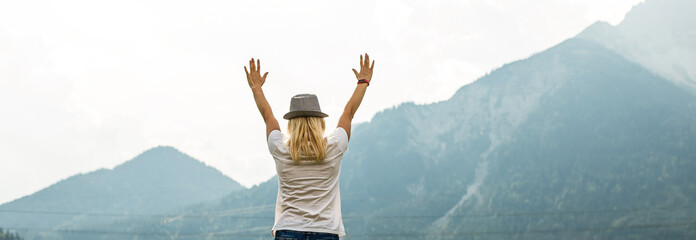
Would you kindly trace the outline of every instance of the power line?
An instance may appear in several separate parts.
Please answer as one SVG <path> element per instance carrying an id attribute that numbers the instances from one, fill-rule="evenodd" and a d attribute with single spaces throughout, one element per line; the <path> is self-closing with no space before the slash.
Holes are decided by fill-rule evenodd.
<path id="1" fill-rule="evenodd" d="M 453 232 L 451 233 L 427 233 L 421 232 L 399 233 L 369 233 L 361 235 L 347 235 L 347 237 L 357 237 L 361 236 L 378 237 L 416 237 L 431 236 L 454 237 L 465 236 L 488 235 L 506 235 L 529 234 L 545 234 L 567 232 L 591 232 L 621 230 L 649 229 L 662 228 L 676 228 L 696 226 L 696 221 L 689 221 L 687 222 L 659 223 L 629 225 L 625 226 L 592 227 L 576 228 L 543 229 L 533 230 L 488 231 Z M 197 237 L 261 237 L 268 236 L 269 233 L 262 234 L 237 232 L 183 233 L 147 232 L 111 231 L 107 230 L 83 230 L 61 229 L 41 229 L 31 228 L 5 227 L 5 229 L 34 231 L 37 232 L 58 232 L 63 233 L 86 234 L 115 235 L 161 236 L 182 238 Z"/>
<path id="2" fill-rule="evenodd" d="M 86 212 L 52 211 L 26 210 L 0 210 L 0 212 L 26 214 L 32 214 L 86 216 L 126 217 L 139 218 L 159 218 L 163 219 L 182 218 L 240 218 L 263 219 L 271 219 L 275 216 L 241 215 L 245 213 L 251 213 L 271 209 L 274 205 L 264 205 L 255 207 L 239 209 L 235 209 L 232 211 L 225 211 L 213 213 L 169 215 L 165 214 L 152 214 L 148 215 L 144 214 L 112 213 Z M 613 209 L 586 210 L 550 211 L 528 212 L 508 212 L 480 214 L 454 215 L 447 216 L 451 218 L 475 218 L 498 217 L 525 216 L 563 215 L 599 214 L 606 213 L 629 212 L 662 211 L 696 209 L 696 205 L 688 205 L 686 206 L 652 208 L 635 208 Z M 410 218 L 440 218 L 444 215 L 393 215 L 391 216 L 375 216 L 371 218 L 395 218 L 399 219 Z M 360 216 L 348 216 L 342 216 L 346 219 L 361 219 L 366 217 Z"/>
<path id="3" fill-rule="evenodd" d="M 255 207 L 240 209 L 234 209 L 238 211 L 224 211 L 211 214 L 184 214 L 178 215 L 156 214 L 139 214 L 117 213 L 82 212 L 58 211 L 21 210 L 0 210 L 0 212 L 25 214 L 50 215 L 59 215 L 82 216 L 93 216 L 116 217 L 148 218 L 159 218 L 163 219 L 182 218 L 211 218 L 224 217 L 247 218 L 270 218 L 267 216 L 241 215 L 238 214 L 254 212 L 255 209 L 263 210 L 266 208 L 271 209 L 270 205 L 264 205 Z"/>
<path id="4" fill-rule="evenodd" d="M 657 224 L 659 223 L 651 224 L 642 224 L 623 226 L 599 227 L 571 228 L 549 229 L 529 230 L 519 231 L 521 230 L 501 231 L 486 231 L 470 232 L 448 233 L 444 234 L 438 233 L 422 233 L 418 232 L 414 233 L 391 234 L 367 234 L 367 236 L 398 236 L 402 237 L 415 236 L 426 236 L 430 235 L 443 236 L 464 236 L 487 235 L 503 235 L 526 234 L 542 234 L 566 232 L 592 232 L 612 230 L 624 230 L 641 229 L 664 228 L 674 228 L 696 226 L 696 221 L 690 221 L 688 222 L 680 222 Z"/>
<path id="5" fill-rule="evenodd" d="M 691 221 L 685 222 L 663 223 L 635 225 L 607 227 L 581 228 L 542 229 L 536 230 L 488 231 L 449 233 L 429 233 L 417 232 L 396 234 L 390 233 L 369 233 L 359 236 L 376 237 L 420 237 L 433 235 L 443 237 L 451 237 L 485 235 L 546 234 L 564 232 L 590 232 L 594 231 L 660 228 L 671 228 L 696 226 L 696 219 L 690 219 Z M 23 230 L 41 232 L 57 232 L 67 234 L 125 235 L 156 236 L 161 236 L 183 238 L 208 237 L 216 238 L 221 237 L 261 237 L 268 236 L 267 232 L 263 234 L 237 232 L 219 232 L 177 233 L 155 232 L 141 232 L 83 229 L 45 229 L 10 227 L 5 227 L 5 229 Z M 271 219 L 271 216 L 263 216 L 233 215 L 236 214 L 254 212 L 273 207 L 269 205 L 261 206 L 214 214 L 162 215 L 138 215 L 111 213 L 91 213 L 69 212 L 43 211 L 0 210 L 2 212 L 39 214 L 80 215 L 105 216 L 132 217 L 173 218 L 202 218 L 225 217 L 244 219 Z M 638 208 L 591 210 L 528 212 L 514 212 L 471 215 L 457 215 L 449 216 L 462 218 L 471 217 L 475 218 L 488 217 L 523 216 L 561 215 L 572 214 L 592 214 L 618 212 L 662 211 L 692 209 L 696 206 L 688 206 L 651 208 Z M 379 216 L 375 218 L 422 218 L 441 217 L 443 216 L 410 216 Z M 270 229 L 271 225 L 262 227 Z M 354 216 L 346 216 L 350 218 L 358 218 Z"/>
<path id="6" fill-rule="evenodd" d="M 72 212 L 50 211 L 41 211 L 19 210 L 0 210 L 0 212 L 14 213 L 27 214 L 32 214 L 59 215 L 82 216 L 94 216 L 117 217 L 147 218 L 159 218 L 163 219 L 182 218 L 220 218 L 224 217 L 235 218 L 273 218 L 268 216 L 241 215 L 225 214 L 202 214 L 180 215 L 159 215 L 155 214 L 153 215 L 131 214 L 109 213 L 88 213 Z"/>
<path id="7" fill-rule="evenodd" d="M 510 212 L 496 213 L 480 214 L 458 215 L 451 215 L 450 218 L 473 218 L 496 217 L 526 216 L 560 215 L 570 215 L 593 214 L 627 212 L 663 211 L 691 209 L 696 209 L 696 205 L 689 205 L 687 206 L 670 207 L 650 208 L 636 208 L 614 209 L 592 210 L 580 210 L 558 211 L 521 212 Z M 374 218 L 439 218 L 444 216 L 442 215 L 403 215 L 399 216 L 378 216 Z"/>
<path id="8" fill-rule="evenodd" d="M 156 232 L 138 232 L 124 231 L 102 230 L 78 229 L 47 229 L 37 228 L 15 227 L 4 227 L 4 229 L 9 229 L 17 231 L 24 230 L 22 231 L 45 232 L 54 232 L 70 234 L 87 234 L 110 235 L 127 235 L 150 236 L 173 236 L 185 238 L 187 237 L 208 236 L 214 235 L 237 236 L 266 236 L 270 234 L 270 227 L 268 225 L 269 233 L 265 234 L 248 233 L 234 232 L 229 232 L 207 233 L 203 232 L 193 233 L 178 233 Z"/>

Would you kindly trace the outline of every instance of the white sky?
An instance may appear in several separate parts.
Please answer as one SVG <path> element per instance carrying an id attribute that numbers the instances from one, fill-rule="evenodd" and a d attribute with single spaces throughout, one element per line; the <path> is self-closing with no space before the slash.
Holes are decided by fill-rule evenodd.
<path id="1" fill-rule="evenodd" d="M 264 90 L 283 129 L 287 123 L 282 118 L 294 94 L 310 92 L 318 95 L 323 110 L 329 114 L 328 125 L 333 127 L 356 82 L 351 68 L 358 68 L 359 55 L 366 52 L 376 61 L 373 81 L 354 122 L 369 121 L 376 112 L 403 102 L 429 103 L 448 99 L 460 87 L 506 63 L 527 57 L 573 36 L 598 19 L 618 24 L 631 7 L 643 0 L 571 0 L 353 1 L 68 1 L 0 1 L 0 204 L 34 192 L 75 174 L 116 166 L 157 145 L 170 145 L 216 168 L 247 187 L 263 182 L 276 173 L 265 143 L 265 129 L 246 82 L 243 67 L 251 57 L 261 58 L 263 72 L 270 71 Z"/>

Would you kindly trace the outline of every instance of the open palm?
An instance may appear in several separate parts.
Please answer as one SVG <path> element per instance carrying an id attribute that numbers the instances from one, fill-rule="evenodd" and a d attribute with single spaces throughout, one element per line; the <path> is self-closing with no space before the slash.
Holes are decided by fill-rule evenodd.
<path id="1" fill-rule="evenodd" d="M 360 56 L 360 72 L 356 71 L 356 69 L 352 69 L 354 72 L 358 80 L 364 79 L 368 81 L 368 82 L 371 81 L 373 70 L 374 64 L 374 59 L 370 67 L 369 57 L 367 53 L 365 53 L 365 57 L 363 61 L 363 55 Z"/>
<path id="2" fill-rule="evenodd" d="M 250 65 L 251 73 L 247 70 L 246 66 L 244 67 L 249 86 L 253 89 L 254 88 L 260 88 L 265 83 L 266 77 L 269 73 L 267 71 L 261 78 L 260 71 L 260 60 L 257 59 L 255 64 L 253 57 L 250 61 Z"/>

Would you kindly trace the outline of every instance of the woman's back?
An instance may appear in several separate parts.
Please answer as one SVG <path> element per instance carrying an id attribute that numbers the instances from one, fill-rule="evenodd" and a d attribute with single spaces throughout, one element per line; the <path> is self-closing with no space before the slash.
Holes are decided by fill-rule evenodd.
<path id="1" fill-rule="evenodd" d="M 324 159 L 320 161 L 309 159 L 297 161 L 293 160 L 285 138 L 281 132 L 276 129 L 269 134 L 268 144 L 269 150 L 275 161 L 279 184 L 276 206 L 274 231 L 279 230 L 288 230 L 322 232 L 345 235 L 341 214 L 340 203 L 339 177 L 342 157 L 348 146 L 348 136 L 344 129 L 339 127 L 326 136 L 327 147 Z"/>
<path id="2" fill-rule="evenodd" d="M 365 59 L 360 55 L 360 71 L 352 69 L 358 80 L 357 85 L 338 120 L 337 128 L 324 138 L 325 123 L 323 119 L 329 115 L 321 111 L 317 97 L 313 94 L 297 94 L 291 100 L 290 111 L 282 117 L 288 120 L 288 128 L 289 136 L 284 136 L 280 131 L 280 126 L 261 88 L 266 80 L 267 72 L 261 76 L 260 61 L 252 58 L 249 63 L 250 71 L 244 67 L 248 83 L 259 111 L 266 126 L 266 134 L 269 150 L 275 161 L 279 184 L 275 213 L 275 223 L 271 233 L 278 239 L 298 238 L 309 239 L 325 238 L 336 239 L 345 235 L 341 212 L 339 181 L 342 157 L 347 149 L 350 136 L 352 119 L 360 104 L 371 81 L 374 62 L 370 65 L 369 56 L 365 53 Z"/>

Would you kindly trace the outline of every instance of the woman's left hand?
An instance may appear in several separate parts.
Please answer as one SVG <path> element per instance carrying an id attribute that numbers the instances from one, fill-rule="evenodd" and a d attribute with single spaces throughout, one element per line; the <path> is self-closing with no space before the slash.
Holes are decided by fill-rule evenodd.
<path id="1" fill-rule="evenodd" d="M 260 71 L 260 60 L 257 59 L 255 64 L 253 57 L 250 61 L 250 66 L 251 72 L 248 71 L 246 66 L 244 67 L 249 86 L 253 89 L 257 88 L 261 88 L 265 81 L 265 80 L 268 73 L 267 71 L 261 78 Z"/>

